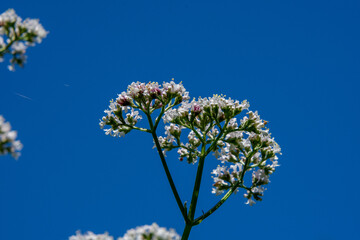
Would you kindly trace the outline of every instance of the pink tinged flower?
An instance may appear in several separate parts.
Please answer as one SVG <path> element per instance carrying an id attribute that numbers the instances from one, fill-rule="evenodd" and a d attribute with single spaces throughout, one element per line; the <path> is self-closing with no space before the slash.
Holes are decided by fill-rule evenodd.
<path id="1" fill-rule="evenodd" d="M 130 102 L 131 98 L 124 92 L 120 95 L 119 96 L 117 100 L 117 103 L 122 106 L 126 106 L 130 105 Z"/>
<path id="2" fill-rule="evenodd" d="M 157 87 L 153 87 L 155 88 L 150 89 L 150 96 L 154 99 L 155 99 L 162 95 L 162 91 Z"/>
<path id="3" fill-rule="evenodd" d="M 200 112 L 201 114 L 202 108 L 199 104 L 196 103 L 193 103 L 191 108 L 191 112 L 195 113 L 195 115 L 199 114 Z"/>

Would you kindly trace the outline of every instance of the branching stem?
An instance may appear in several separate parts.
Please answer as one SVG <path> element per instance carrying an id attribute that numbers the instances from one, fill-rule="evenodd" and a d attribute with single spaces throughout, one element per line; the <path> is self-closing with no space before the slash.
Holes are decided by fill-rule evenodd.
<path id="1" fill-rule="evenodd" d="M 190 222 L 189 221 L 185 210 L 175 185 L 168 167 L 158 139 L 156 132 L 157 124 L 155 127 L 151 118 L 150 114 L 146 114 L 150 125 L 151 133 L 160 157 L 163 166 L 168 180 L 175 198 L 179 208 L 181 212 L 186 223 Z M 158 119 L 162 118 L 159 114 Z"/>

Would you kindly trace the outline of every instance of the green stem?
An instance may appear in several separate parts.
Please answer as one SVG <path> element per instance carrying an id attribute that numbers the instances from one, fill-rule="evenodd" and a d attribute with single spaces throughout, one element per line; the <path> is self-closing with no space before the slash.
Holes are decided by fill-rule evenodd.
<path id="1" fill-rule="evenodd" d="M 144 132 L 152 133 L 151 132 L 151 130 L 143 128 L 130 125 L 126 124 L 124 124 L 124 125 L 134 129 L 137 130 Z"/>
<path id="2" fill-rule="evenodd" d="M 187 240 L 190 234 L 191 229 L 193 225 L 191 224 L 186 224 L 185 228 L 183 232 L 181 240 Z"/>
<path id="3" fill-rule="evenodd" d="M 205 144 L 202 144 L 201 156 L 200 157 L 198 166 L 197 173 L 194 186 L 191 203 L 190 205 L 189 216 L 190 220 L 192 221 L 194 218 L 199 193 L 202 176 L 204 164 L 205 156 L 206 158 L 205 151 Z"/>
<path id="4" fill-rule="evenodd" d="M 216 211 L 232 194 L 238 187 L 240 183 L 240 181 L 238 181 L 224 196 L 217 204 L 204 214 L 196 219 L 194 220 L 193 225 L 197 225 L 199 224 L 206 218 Z"/>
<path id="5" fill-rule="evenodd" d="M 160 113 L 157 118 L 155 122 L 154 129 L 156 130 L 159 123 L 161 119 L 161 118 L 165 111 L 165 107 L 163 106 Z"/>
<path id="6" fill-rule="evenodd" d="M 206 145 L 205 143 L 202 144 L 201 155 L 199 161 L 194 187 L 189 212 L 189 221 L 191 222 L 187 222 L 182 236 L 181 240 L 187 240 L 190 234 L 191 229 L 194 224 L 194 217 L 196 209 L 197 202 L 200 188 L 203 170 L 205 158 L 206 157 L 205 153 Z"/>
<path id="7" fill-rule="evenodd" d="M 239 180 L 235 183 L 233 187 L 226 193 L 222 199 L 209 210 L 204 214 L 193 221 L 193 226 L 200 224 L 202 221 L 216 211 L 234 192 L 238 187 L 242 187 L 249 190 L 249 188 L 246 188 L 243 184 L 243 180 L 245 173 L 249 167 L 248 166 L 250 162 L 251 157 L 259 150 L 256 147 L 247 157 L 245 162 L 244 167 Z"/>
<path id="8" fill-rule="evenodd" d="M 11 47 L 14 42 L 23 40 L 25 39 L 21 36 L 18 37 L 15 32 L 15 28 L 13 27 L 14 32 L 14 36 L 6 46 L 1 49 L 0 48 L 0 53 L 1 55 L 5 54 L 10 47 Z"/>
<path id="9" fill-rule="evenodd" d="M 190 127 L 191 129 L 199 139 L 202 143 L 205 143 L 204 137 L 203 137 L 199 134 L 197 130 L 196 131 L 192 123 L 190 123 Z"/>
<path id="10" fill-rule="evenodd" d="M 16 40 L 11 40 L 6 46 L 1 49 L 0 48 L 0 53 L 1 55 L 6 53 L 6 52 L 11 46 L 15 41 Z"/>
<path id="11" fill-rule="evenodd" d="M 243 184 L 243 180 L 245 173 L 248 169 L 248 165 L 250 164 L 250 161 L 252 157 L 259 149 L 258 148 L 254 148 L 256 149 L 252 149 L 254 150 L 250 153 L 249 154 L 246 158 L 246 159 L 243 170 L 241 174 L 240 180 L 239 180 L 241 184 Z"/>
<path id="12" fill-rule="evenodd" d="M 156 129 L 153 124 L 153 122 L 150 115 L 148 114 L 146 114 L 150 125 L 151 132 L 161 160 L 163 166 L 168 180 L 177 203 L 180 210 L 186 223 L 188 223 L 189 222 L 186 211 L 185 210 L 175 185 L 168 167 L 163 153 L 156 134 Z M 159 118 L 161 117 L 159 114 Z"/>
<path id="13" fill-rule="evenodd" d="M 217 137 L 210 146 L 207 150 L 205 156 L 209 154 L 217 144 L 217 143 L 219 140 L 223 135 L 226 129 L 226 127 L 229 121 L 227 119 L 226 121 L 223 128 L 220 129 L 220 132 Z"/>

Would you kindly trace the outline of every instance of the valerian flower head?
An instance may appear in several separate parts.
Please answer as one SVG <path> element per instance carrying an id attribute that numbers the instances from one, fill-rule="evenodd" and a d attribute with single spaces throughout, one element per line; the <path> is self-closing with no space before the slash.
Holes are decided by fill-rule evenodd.
<path id="1" fill-rule="evenodd" d="M 15 13 L 14 9 L 8 9 L 8 10 L 0 15 L 0 26 L 4 26 L 8 24 L 15 24 L 16 20 L 17 21 L 21 22 L 22 19 Z M 2 28 L 0 33 L 4 34 L 2 33 L 6 30 Z"/>
<path id="2" fill-rule="evenodd" d="M 39 19 L 28 19 L 30 18 L 26 19 L 22 22 L 19 22 L 19 28 L 22 28 L 27 34 L 26 35 L 27 44 L 32 45 L 33 42 L 41 43 L 43 38 L 44 39 L 47 36 L 48 32 L 44 29 L 42 25 L 40 24 Z"/>
<path id="3" fill-rule="evenodd" d="M 137 227 L 133 229 L 128 230 L 123 237 L 120 237 L 116 240 L 180 240 L 180 236 L 176 233 L 174 229 L 167 230 L 166 228 L 160 227 L 155 223 L 151 225 L 146 225 Z M 82 235 L 80 231 L 77 231 L 75 235 L 69 237 L 69 240 L 114 240 L 114 237 L 110 236 L 106 231 L 104 234 L 95 234 L 90 231 Z"/>
<path id="4" fill-rule="evenodd" d="M 205 159 L 211 152 L 222 163 L 211 173 L 214 181 L 212 192 L 219 195 L 227 191 L 236 192 L 243 187 L 247 192 L 245 196 L 248 200 L 247 204 L 252 205 L 257 201 L 261 201 L 265 189 L 263 186 L 270 182 L 269 178 L 278 165 L 278 155 L 282 153 L 279 145 L 275 142 L 266 126 L 268 122 L 261 119 L 257 111 L 249 111 L 250 104 L 245 100 L 241 102 L 221 95 L 213 95 L 213 97 L 193 99 L 189 102 L 189 95 L 181 83 L 177 84 L 172 81 L 168 83 L 164 82 L 162 86 L 154 82 L 147 83 L 135 82 L 129 85 L 127 91 L 121 93 L 115 101 L 111 101 L 110 109 L 105 111 L 107 115 L 103 117 L 100 123 L 101 128 L 111 126 L 104 133 L 115 136 L 122 136 L 134 129 L 149 132 L 156 136 L 155 131 L 162 116 L 165 126 L 165 135 L 154 139 L 155 147 L 164 154 L 169 151 L 176 149 L 179 156 L 179 160 L 194 164 Z M 140 118 L 139 111 L 144 113 L 149 121 L 151 130 L 135 126 Z M 156 109 L 161 109 L 159 114 L 153 123 L 151 115 Z M 247 171 L 251 177 L 245 177 Z M 243 117 L 239 116 L 246 111 Z M 248 184 L 247 179 L 252 179 Z"/>
<path id="5" fill-rule="evenodd" d="M 200 154 L 199 148 L 202 143 L 207 142 L 215 141 L 214 149 L 218 149 L 220 147 L 224 146 L 224 142 L 220 139 L 216 138 L 220 132 L 218 127 L 225 120 L 229 122 L 229 129 L 237 127 L 232 118 L 241 113 L 245 109 L 249 107 L 248 101 L 244 101 L 241 103 L 230 98 L 227 99 L 223 96 L 215 95 L 212 97 L 195 99 L 190 102 L 184 102 L 176 109 L 172 109 L 164 113 L 163 119 L 165 123 L 171 122 L 171 124 L 176 124 L 184 128 L 188 128 L 190 132 L 188 135 L 188 144 L 179 143 L 176 147 L 180 148 L 178 151 L 181 161 L 184 157 L 188 157 L 187 162 L 191 163 L 195 163 L 197 158 Z"/>
<path id="6" fill-rule="evenodd" d="M 214 97 L 194 99 L 190 102 L 183 102 L 180 107 L 171 111 L 166 112 L 163 118 L 165 123 L 170 122 L 182 124 L 186 124 L 188 122 L 192 122 L 196 119 L 198 123 L 212 122 L 211 121 L 220 123 L 221 122 L 228 118 L 231 118 L 239 114 L 243 110 L 248 108 L 250 106 L 246 100 L 241 103 L 237 101 L 232 100 L 231 98 L 227 99 L 223 96 L 217 95 L 212 96 Z"/>
<path id="7" fill-rule="evenodd" d="M 234 168 L 235 165 L 240 166 L 238 171 L 231 172 L 225 168 L 224 172 L 213 171 L 214 187 L 213 192 L 218 194 L 229 188 L 238 186 L 247 189 L 247 193 L 244 196 L 249 200 L 245 203 L 251 206 L 257 201 L 261 201 L 265 189 L 263 186 L 270 182 L 269 177 L 275 171 L 275 167 L 279 166 L 277 154 L 281 154 L 281 150 L 279 146 L 271 136 L 269 129 L 265 128 L 266 121 L 261 120 L 257 112 L 248 111 L 248 116 L 241 118 L 239 127 L 232 119 L 232 126 L 228 128 L 223 137 L 223 141 L 226 142 L 224 147 L 216 150 L 215 154 L 216 158 L 222 162 L 226 166 L 230 165 L 230 168 Z M 245 186 L 244 176 L 246 172 L 252 173 L 252 181 L 249 186 Z M 232 176 L 228 181 L 220 181 L 225 173 Z"/>
<path id="8" fill-rule="evenodd" d="M 139 110 L 149 116 L 156 110 L 161 108 L 165 111 L 178 104 L 189 99 L 188 93 L 181 83 L 177 84 L 172 81 L 169 83 L 164 82 L 162 86 L 155 82 L 144 83 L 138 82 L 134 82 L 129 85 L 126 92 L 122 92 L 114 102 L 114 100 L 110 101 L 110 105 L 108 110 L 105 110 L 106 115 L 100 121 L 100 127 L 110 126 L 110 128 L 104 130 L 106 134 L 114 136 L 123 136 L 133 129 L 144 130 L 135 126 L 142 117 L 139 113 Z M 171 129 L 174 139 L 178 133 L 177 132 L 181 129 Z M 162 142 L 165 143 L 172 139 L 167 138 L 167 140 Z"/>
<path id="9" fill-rule="evenodd" d="M 138 227 L 137 228 L 128 230 L 124 236 L 117 239 L 120 240 L 180 240 L 180 236 L 176 233 L 174 229 L 167 230 L 166 228 L 160 227 L 155 223 L 151 224 L 153 225 L 146 225 Z"/>
<path id="10" fill-rule="evenodd" d="M 0 62 L 3 62 L 3 57 L 7 54 L 11 54 L 10 65 L 8 66 L 9 70 L 14 71 L 16 65 L 23 67 L 26 60 L 26 56 L 25 54 L 28 46 L 34 46 L 35 42 L 40 43 L 46 37 L 48 33 L 39 22 L 39 19 L 32 19 L 28 18 L 23 21 L 15 12 L 13 9 L 9 9 L 0 15 Z"/>
<path id="11" fill-rule="evenodd" d="M 17 136 L 17 132 L 11 130 L 11 126 L 9 122 L 5 122 L 5 119 L 0 114 L 0 155 L 4 155 L 9 154 L 16 159 L 20 156 L 20 152 L 23 146 L 19 140 L 16 140 Z"/>
<path id="12" fill-rule="evenodd" d="M 200 147 L 203 145 L 208 146 L 208 151 L 205 152 L 205 156 L 212 151 L 214 155 L 222 164 L 212 171 L 214 183 L 212 193 L 219 195 L 232 188 L 237 192 L 239 187 L 244 188 L 249 192 L 246 196 L 248 200 L 247 204 L 253 205 L 255 200 L 260 202 L 264 189 L 262 186 L 269 183 L 269 175 L 275 171 L 275 167 L 279 166 L 277 160 L 277 155 L 282 153 L 279 146 L 271 135 L 266 127 L 267 121 L 262 120 L 257 112 L 248 111 L 246 115 L 239 121 L 236 117 L 251 106 L 246 100 L 241 102 L 221 95 L 215 95 L 212 97 L 195 99 L 190 102 L 183 102 L 178 108 L 167 111 L 163 117 L 165 123 L 175 124 L 178 126 L 189 129 L 188 139 L 187 143 L 178 142 L 173 141 L 171 148 L 167 148 L 167 151 L 178 147 L 178 153 L 181 161 L 185 156 L 189 163 L 195 163 L 197 158 L 201 156 Z M 250 186 L 245 185 L 245 172 L 252 172 L 252 182 Z"/>

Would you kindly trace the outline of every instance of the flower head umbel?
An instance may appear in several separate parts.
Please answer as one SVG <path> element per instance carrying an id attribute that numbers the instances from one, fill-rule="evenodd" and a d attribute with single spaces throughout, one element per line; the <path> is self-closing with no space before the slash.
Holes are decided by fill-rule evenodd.
<path id="1" fill-rule="evenodd" d="M 108 235 L 108 233 L 100 234 L 95 234 L 92 232 L 90 232 L 90 231 L 84 234 L 81 234 L 80 230 L 75 233 L 77 234 L 70 237 L 69 236 L 69 240 L 114 240 L 114 238 L 113 237 Z"/>
<path id="2" fill-rule="evenodd" d="M 163 227 L 159 227 L 155 222 L 151 225 L 146 225 L 137 227 L 133 229 L 128 230 L 123 237 L 120 237 L 116 240 L 180 240 L 180 236 L 176 233 L 174 229 L 167 229 Z M 90 231 L 84 234 L 77 230 L 76 235 L 69 237 L 69 240 L 115 240 L 111 235 L 110 237 L 106 231 L 104 234 L 95 234 Z"/>
<path id="3" fill-rule="evenodd" d="M 282 151 L 266 127 L 268 122 L 261 119 L 257 111 L 249 111 L 249 103 L 245 100 L 241 102 L 221 95 L 213 95 L 213 97 L 193 99 L 189 102 L 189 95 L 181 84 L 163 82 L 162 86 L 155 82 L 146 83 L 134 82 L 128 86 L 128 90 L 119 94 L 117 99 L 110 102 L 110 109 L 105 111 L 106 114 L 99 123 L 101 128 L 109 126 L 104 133 L 116 136 L 122 136 L 134 129 L 149 133 L 153 136 L 154 146 L 157 150 L 176 201 L 186 224 L 183 234 L 181 239 L 188 239 L 192 227 L 198 225 L 215 211 L 234 193 L 238 192 L 241 187 L 247 191 L 244 195 L 247 200 L 246 204 L 252 205 L 257 201 L 261 201 L 265 190 L 265 186 L 270 182 L 270 176 L 278 165 L 278 156 Z M 196 176 L 190 206 L 182 201 L 172 178 L 166 159 L 166 152 L 173 150 L 177 150 L 180 162 L 186 159 L 187 163 L 197 164 Z M 227 192 L 218 203 L 200 216 L 195 218 L 197 204 L 204 167 L 205 159 L 212 153 L 218 159 L 219 165 L 211 172 L 214 182 L 212 192 L 217 195 Z M 140 227 L 128 231 L 123 238 L 117 240 L 179 239 L 175 232 L 167 236 L 167 231 L 154 225 Z M 145 115 L 149 124 L 147 129 L 136 126 L 140 118 L 140 111 Z M 165 125 L 165 136 L 158 136 L 156 132 L 162 118 Z M 157 236 L 156 232 L 163 232 L 162 238 Z"/>
<path id="4" fill-rule="evenodd" d="M 221 125 L 226 119 L 230 119 L 249 107 L 249 105 L 247 101 L 240 102 L 232 100 L 231 98 L 227 99 L 223 96 L 215 95 L 212 97 L 195 99 L 190 102 L 184 102 L 176 109 L 172 109 L 166 112 L 163 117 L 164 123 L 169 123 L 183 129 L 188 128 L 190 131 L 187 136 L 188 142 L 184 144 L 180 140 L 180 134 L 172 144 L 161 145 L 163 148 L 168 151 L 174 148 L 178 148 L 178 152 L 181 160 L 186 157 L 188 163 L 195 163 L 200 155 L 199 147 L 203 143 L 209 143 L 216 140 L 217 145 L 222 146 L 224 143 L 215 139 L 220 132 L 217 127 Z"/>
<path id="5" fill-rule="evenodd" d="M 17 132 L 11 130 L 11 126 L 9 122 L 5 122 L 5 119 L 0 114 L 0 155 L 4 155 L 9 154 L 16 159 L 20 156 L 20 152 L 23 146 L 19 140 L 16 140 L 17 134 Z"/>
<path id="6" fill-rule="evenodd" d="M 37 43 L 41 43 L 42 39 L 46 37 L 48 33 L 39 22 L 39 19 L 32 19 L 28 18 L 23 21 L 15 12 L 13 9 L 9 9 L 0 15 L 0 62 L 2 62 L 4 56 L 8 53 L 12 55 L 12 59 L 10 61 L 9 70 L 14 71 L 16 65 L 23 67 L 26 60 L 26 51 L 29 46 L 33 46 Z"/>
<path id="7" fill-rule="evenodd" d="M 167 230 L 166 228 L 160 227 L 155 223 L 151 224 L 153 225 L 146 225 L 138 227 L 137 228 L 128 230 L 124 236 L 117 239 L 120 240 L 180 240 L 180 236 L 176 233 L 174 229 Z"/>
<path id="8" fill-rule="evenodd" d="M 262 120 L 257 112 L 248 111 L 246 116 L 238 121 L 237 116 L 249 108 L 249 104 L 246 100 L 241 102 L 219 95 L 214 95 L 213 97 L 207 98 L 201 98 L 188 102 L 183 102 L 178 108 L 167 111 L 163 117 L 165 123 L 170 123 L 171 128 L 176 129 L 189 129 L 188 140 L 186 143 L 181 142 L 180 131 L 176 136 L 170 132 L 166 130 L 166 138 L 160 136 L 159 139 L 161 146 L 166 152 L 176 148 L 179 155 L 180 160 L 186 158 L 188 163 L 195 163 L 198 158 L 202 156 L 200 149 L 202 145 L 209 146 L 203 154 L 205 158 L 211 151 L 222 164 L 212 171 L 214 181 L 212 193 L 219 195 L 232 188 L 236 192 L 239 187 L 246 189 L 247 192 L 245 196 L 251 206 L 254 202 L 251 197 L 258 201 L 262 199 L 263 193 L 265 189 L 263 186 L 269 183 L 269 176 L 275 171 L 275 167 L 279 166 L 277 160 L 277 154 L 280 154 L 281 149 L 269 132 L 265 126 L 267 122 Z M 252 183 L 248 186 L 245 185 L 244 176 L 246 172 L 252 172 Z"/>
<path id="9" fill-rule="evenodd" d="M 250 104 L 245 100 L 241 102 L 221 95 L 213 95 L 213 97 L 193 99 L 189 102 L 189 96 L 181 83 L 177 84 L 172 81 L 168 83 L 164 82 L 162 86 L 157 83 L 151 82 L 147 84 L 139 82 L 134 82 L 128 86 L 127 92 L 122 92 L 115 101 L 111 101 L 109 110 L 104 111 L 108 114 L 100 121 L 100 127 L 111 126 L 104 132 L 113 136 L 122 136 L 134 129 L 150 132 L 152 131 L 134 126 L 142 117 L 138 111 L 144 112 L 147 117 L 151 119 L 150 115 L 157 109 L 161 109 L 161 113 L 156 119 L 156 128 L 161 116 L 165 124 L 165 136 L 158 136 L 158 143 L 164 155 L 168 151 L 176 149 L 180 160 L 195 164 L 200 158 L 204 159 L 211 151 L 221 163 L 212 173 L 214 181 L 212 193 L 219 195 L 230 190 L 237 193 L 238 188 L 243 188 L 248 192 L 244 195 L 248 200 L 248 204 L 252 205 L 256 201 L 261 201 L 265 189 L 263 186 L 269 183 L 269 177 L 278 165 L 277 155 L 282 153 L 280 148 L 265 126 L 268 122 L 261 119 L 258 112 L 248 111 Z M 245 172 L 251 172 L 253 181 L 249 184 L 245 182 Z M 246 110 L 247 114 L 238 120 L 238 116 Z"/>
<path id="10" fill-rule="evenodd" d="M 100 127 L 110 126 L 110 128 L 105 129 L 105 133 L 114 136 L 123 136 L 133 129 L 145 131 L 147 130 L 135 126 L 142 117 L 139 113 L 139 111 L 143 112 L 147 115 L 152 114 L 155 110 L 163 108 L 165 112 L 165 107 L 168 109 L 180 103 L 189 99 L 188 93 L 181 83 L 177 84 L 172 81 L 169 83 L 164 82 L 163 86 L 159 85 L 158 83 L 152 82 L 147 83 L 135 82 L 129 85 L 127 91 L 119 94 L 117 100 L 110 100 L 110 105 L 108 110 L 105 110 L 106 116 L 104 116 L 100 122 Z"/>

